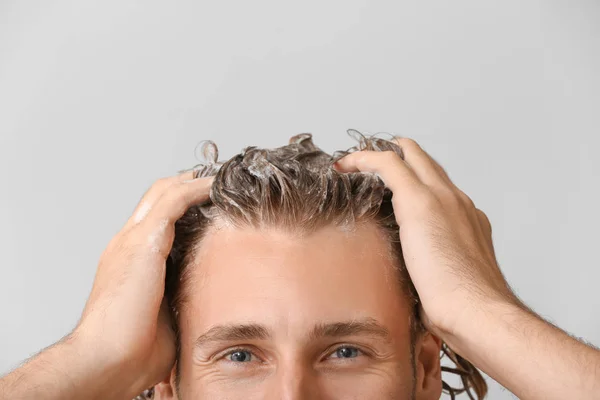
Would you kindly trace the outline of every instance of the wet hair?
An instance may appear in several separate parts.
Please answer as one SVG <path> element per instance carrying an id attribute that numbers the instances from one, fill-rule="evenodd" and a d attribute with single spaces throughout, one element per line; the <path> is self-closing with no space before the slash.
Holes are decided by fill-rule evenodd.
<path id="1" fill-rule="evenodd" d="M 414 346 L 418 337 L 426 331 L 419 315 L 419 298 L 406 269 L 399 239 L 399 228 L 395 219 L 391 201 L 392 193 L 376 174 L 359 172 L 347 173 L 337 172 L 332 166 L 336 160 L 351 152 L 360 150 L 393 151 L 403 158 L 402 150 L 396 143 L 374 136 L 366 136 L 352 129 L 347 132 L 358 141 L 357 145 L 347 150 L 328 154 L 314 144 L 310 132 L 292 136 L 288 145 L 272 149 L 247 147 L 226 162 L 219 162 L 217 146 L 210 140 L 202 143 L 203 162 L 189 169 L 195 171 L 194 177 L 215 176 L 210 192 L 210 201 L 192 207 L 176 222 L 174 243 L 167 261 L 165 292 L 178 342 L 177 351 L 179 356 L 178 314 L 185 297 L 185 283 L 188 279 L 196 251 L 211 224 L 216 218 L 236 227 L 267 227 L 280 228 L 293 233 L 308 233 L 329 225 L 351 227 L 364 222 L 376 224 L 386 239 L 398 270 L 398 280 L 413 310 L 410 321 L 412 354 L 414 367 Z M 481 374 L 474 366 L 443 343 L 441 354 L 453 363 L 454 367 L 442 366 L 442 371 L 459 376 L 461 387 L 453 387 L 443 379 L 443 391 L 453 399 L 459 394 L 466 393 L 470 399 L 483 399 L 487 392 L 487 385 Z M 175 384 L 179 385 L 180 376 L 178 365 Z"/>

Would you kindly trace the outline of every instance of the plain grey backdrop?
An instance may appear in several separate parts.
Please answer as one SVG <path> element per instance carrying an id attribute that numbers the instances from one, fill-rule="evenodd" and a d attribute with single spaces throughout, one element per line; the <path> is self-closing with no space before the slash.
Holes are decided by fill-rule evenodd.
<path id="1" fill-rule="evenodd" d="M 0 1 L 0 284 L 0 374 L 67 334 L 75 326 L 92 284 L 97 261 L 111 237 L 118 231 L 152 181 L 196 164 L 195 147 L 203 139 L 215 140 L 224 159 L 248 145 L 271 147 L 282 145 L 295 133 L 312 132 L 316 143 L 329 152 L 355 145 L 344 131 L 351 127 L 366 133 L 387 132 L 414 138 L 447 169 L 452 179 L 490 216 L 499 263 L 517 294 L 538 313 L 574 335 L 600 346 L 600 264 L 598 260 L 600 213 L 600 4 L 596 1 L 389 1 L 363 0 L 327 1 L 244 1 L 222 2 L 190 1 Z M 508 399 L 514 396 L 492 381 L 490 399 Z"/>

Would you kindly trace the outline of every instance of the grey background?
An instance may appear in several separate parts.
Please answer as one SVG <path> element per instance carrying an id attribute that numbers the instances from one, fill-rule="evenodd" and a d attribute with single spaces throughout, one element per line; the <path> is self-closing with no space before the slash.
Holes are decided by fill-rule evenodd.
<path id="1" fill-rule="evenodd" d="M 202 139 L 215 139 L 224 159 L 247 145 L 282 146 L 294 133 L 313 132 L 316 143 L 329 152 L 354 145 L 344 131 L 351 127 L 367 133 L 386 132 L 413 137 L 448 170 L 453 180 L 487 213 L 492 223 L 499 262 L 513 288 L 534 310 L 573 334 L 600 346 L 598 231 L 600 223 L 600 162 L 596 156 L 600 143 L 600 4 L 595 1 L 357 1 L 115 2 L 0 1 L 0 227 L 0 374 L 64 335 L 75 326 L 92 284 L 97 260 L 111 237 L 118 231 L 151 181 L 197 163 L 193 150 Z M 491 382 L 491 399 L 514 398 L 505 390 Z"/>

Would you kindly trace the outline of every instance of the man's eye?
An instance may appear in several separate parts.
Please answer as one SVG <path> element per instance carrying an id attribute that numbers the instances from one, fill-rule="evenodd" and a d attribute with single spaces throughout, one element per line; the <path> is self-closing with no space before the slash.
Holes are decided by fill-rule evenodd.
<path id="1" fill-rule="evenodd" d="M 330 358 L 335 358 L 344 359 L 355 358 L 362 354 L 362 353 L 358 348 L 349 346 L 342 346 L 335 350 L 330 356 Z"/>
<path id="2" fill-rule="evenodd" d="M 228 353 L 227 356 L 228 361 L 237 362 L 248 362 L 252 361 L 253 357 L 253 355 L 250 351 L 244 350 L 235 350 L 235 351 Z"/>

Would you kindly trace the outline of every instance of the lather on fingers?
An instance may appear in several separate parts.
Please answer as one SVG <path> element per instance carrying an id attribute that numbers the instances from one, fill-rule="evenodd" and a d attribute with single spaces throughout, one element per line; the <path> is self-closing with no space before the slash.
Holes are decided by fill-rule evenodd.
<path id="1" fill-rule="evenodd" d="M 209 199 L 210 188 L 215 177 L 207 177 L 205 178 L 196 178 L 177 182 L 169 186 L 155 202 L 141 222 L 136 225 L 141 231 L 146 239 L 151 242 L 154 250 L 161 254 L 163 258 L 167 258 L 171 248 L 175 232 L 174 224 L 191 206 L 203 203 Z"/>
<path id="2" fill-rule="evenodd" d="M 137 224 L 145 217 L 156 202 L 169 187 L 176 183 L 188 180 L 193 179 L 194 175 L 194 171 L 186 171 L 176 175 L 163 178 L 156 180 L 141 198 L 134 211 L 124 226 L 124 230 L 126 230 Z"/>
<path id="3" fill-rule="evenodd" d="M 147 214 L 145 219 L 153 223 L 164 221 L 172 224 L 176 221 L 192 206 L 206 201 L 209 197 L 209 193 L 214 177 L 212 177 L 190 179 L 178 182 L 168 187 L 156 201 Z"/>

